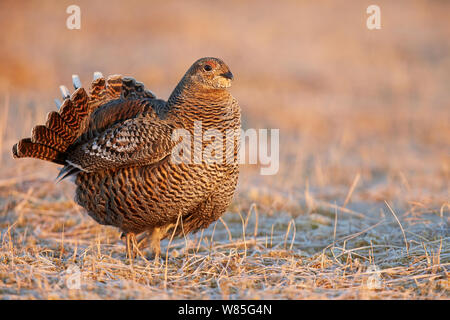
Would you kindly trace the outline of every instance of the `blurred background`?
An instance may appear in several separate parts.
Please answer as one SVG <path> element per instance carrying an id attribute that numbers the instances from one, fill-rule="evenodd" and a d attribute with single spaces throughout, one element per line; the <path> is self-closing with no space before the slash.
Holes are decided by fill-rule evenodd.
<path id="1" fill-rule="evenodd" d="M 237 199 L 267 199 L 267 209 L 293 211 L 306 192 L 322 199 L 343 203 L 350 186 L 357 180 L 357 192 L 352 199 L 354 207 L 360 204 L 367 212 L 378 211 L 377 202 L 391 200 L 404 209 L 419 201 L 426 208 L 437 210 L 448 200 L 450 151 L 450 16 L 450 1 L 375 1 L 381 8 L 381 30 L 368 30 L 366 9 L 373 1 L 250 1 L 7 1 L 3 0 L 0 4 L 0 104 L 1 177 L 38 172 L 52 180 L 57 167 L 32 160 L 12 161 L 10 151 L 12 144 L 20 137 L 28 136 L 33 125 L 44 120 L 47 112 L 54 109 L 53 99 L 60 96 L 58 87 L 61 83 L 71 88 L 71 74 L 78 74 L 85 86 L 89 85 L 94 71 L 132 76 L 141 81 L 160 98 L 166 99 L 189 66 L 198 58 L 206 56 L 220 57 L 229 65 L 235 76 L 232 92 L 242 107 L 244 128 L 280 128 L 280 170 L 276 176 L 260 176 L 258 166 L 243 166 Z M 76 3 L 81 9 L 81 30 L 66 29 L 66 7 Z"/>

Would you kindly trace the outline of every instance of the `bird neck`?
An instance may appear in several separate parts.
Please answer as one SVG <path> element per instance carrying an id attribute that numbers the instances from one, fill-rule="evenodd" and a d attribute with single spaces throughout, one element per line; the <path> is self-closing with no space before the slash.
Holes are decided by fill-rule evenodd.
<path id="1" fill-rule="evenodd" d="M 202 120 L 211 116 L 226 116 L 231 111 L 230 109 L 232 98 L 231 94 L 225 89 L 217 89 L 207 88 L 201 85 L 192 82 L 183 78 L 174 90 L 168 100 L 168 105 L 170 112 L 174 115 L 188 119 L 191 121 Z"/>

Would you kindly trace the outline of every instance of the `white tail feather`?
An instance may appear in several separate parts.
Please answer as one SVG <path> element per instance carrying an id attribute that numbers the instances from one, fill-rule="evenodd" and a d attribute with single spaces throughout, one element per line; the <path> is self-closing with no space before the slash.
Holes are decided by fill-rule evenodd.
<path id="1" fill-rule="evenodd" d="M 59 87 L 62 95 L 62 98 L 65 99 L 70 97 L 70 92 L 66 86 L 62 85 Z"/>
<path id="2" fill-rule="evenodd" d="M 61 104 L 62 104 L 60 100 L 55 98 L 54 100 L 55 104 L 58 109 L 59 110 L 61 106 Z"/>
<path id="3" fill-rule="evenodd" d="M 94 72 L 93 76 L 93 80 L 95 80 L 99 78 L 103 78 L 103 74 L 101 72 L 97 71 L 95 72 Z"/>
<path id="4" fill-rule="evenodd" d="M 81 87 L 82 86 L 81 81 L 78 75 L 74 74 L 73 76 L 72 74 L 72 82 L 75 90 L 76 89 L 77 89 Z"/>

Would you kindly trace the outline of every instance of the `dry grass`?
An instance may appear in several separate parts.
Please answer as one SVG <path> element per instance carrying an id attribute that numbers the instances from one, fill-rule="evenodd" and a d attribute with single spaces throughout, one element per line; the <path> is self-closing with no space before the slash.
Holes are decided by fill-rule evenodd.
<path id="1" fill-rule="evenodd" d="M 81 31 L 70 31 L 64 28 L 66 3 L 52 1 L 0 2 L 0 27 L 10 32 L 0 33 L 0 216 L 0 297 L 6 299 L 130 298 L 137 299 L 236 299 L 449 299 L 450 235 L 449 229 L 450 133 L 449 118 L 450 22 L 445 16 L 450 8 L 446 1 L 381 1 L 383 30 L 369 32 L 365 27 L 365 8 L 373 2 L 312 2 L 259 3 L 258 7 L 235 2 L 181 4 L 133 2 L 112 2 L 106 9 L 103 2 L 80 2 L 83 18 Z M 166 252 L 159 264 L 151 260 L 147 250 L 130 265 L 117 229 L 97 225 L 72 201 L 74 188 L 68 181 L 55 185 L 56 166 L 32 160 L 12 161 L 9 148 L 20 137 L 27 135 L 33 124 L 43 121 L 61 82 L 68 85 L 71 73 L 78 73 L 86 84 L 93 71 L 133 75 L 164 99 L 188 65 L 198 57 L 209 55 L 223 57 L 237 77 L 232 91 L 243 107 L 245 128 L 280 128 L 280 172 L 274 176 L 260 176 L 258 166 L 243 166 L 236 198 L 225 216 L 202 233 L 162 243 Z M 75 264 L 81 271 L 81 290 L 68 289 L 66 269 Z"/>

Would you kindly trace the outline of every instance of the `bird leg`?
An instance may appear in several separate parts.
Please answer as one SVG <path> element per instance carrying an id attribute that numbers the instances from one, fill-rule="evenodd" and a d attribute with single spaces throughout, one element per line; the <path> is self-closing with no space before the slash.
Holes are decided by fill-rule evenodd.
<path id="1" fill-rule="evenodd" d="M 150 247 L 153 253 L 154 253 L 154 257 L 155 261 L 159 261 L 159 260 L 161 253 L 160 242 L 167 234 L 171 228 L 176 227 L 176 225 L 174 224 L 168 224 L 168 225 L 161 227 L 157 227 L 153 228 L 150 232 Z"/>
<path id="2" fill-rule="evenodd" d="M 143 249 L 147 247 L 148 238 L 148 234 L 145 232 L 138 237 L 137 238 L 137 243 L 138 249 Z"/>
<path id="3" fill-rule="evenodd" d="M 122 238 L 125 237 L 126 246 L 126 250 L 127 256 L 130 260 L 135 258 L 137 253 L 140 253 L 140 249 L 146 247 L 148 240 L 150 240 L 150 248 L 154 255 L 154 260 L 159 261 L 161 253 L 160 241 L 166 234 L 170 228 L 174 227 L 174 224 L 170 224 L 163 227 L 156 227 L 149 231 L 150 237 L 145 233 L 141 235 L 137 238 L 135 233 L 130 232 L 122 235 Z"/>
<path id="4" fill-rule="evenodd" d="M 126 236 L 126 253 L 128 258 L 131 259 L 132 257 L 132 242 L 131 238 L 135 235 L 132 233 L 128 233 L 124 236 Z M 133 257 L 134 259 L 134 256 Z"/>
<path id="5" fill-rule="evenodd" d="M 150 237 L 150 245 L 151 249 L 154 254 L 154 259 L 155 261 L 159 261 L 160 253 L 161 255 L 160 241 L 163 235 L 162 228 L 156 227 L 152 230 Z"/>
<path id="6" fill-rule="evenodd" d="M 146 231 L 138 236 L 137 237 L 135 233 L 122 233 L 121 238 L 125 241 L 126 247 L 126 253 L 128 258 L 130 258 L 134 259 L 138 253 L 140 255 L 146 260 L 144 256 L 142 254 L 140 250 L 147 247 L 148 245 L 149 236 Z M 156 249 L 152 249 L 154 253 L 155 252 L 161 252 Z M 159 248 L 159 241 L 157 247 Z M 152 246 L 152 248 L 155 247 L 156 246 Z M 157 237 L 156 234 L 155 237 Z"/>
<path id="7" fill-rule="evenodd" d="M 130 261 L 135 258 L 137 250 L 138 250 L 138 244 L 137 242 L 135 233 L 130 232 L 125 234 L 126 250 L 127 257 L 131 260 Z"/>

